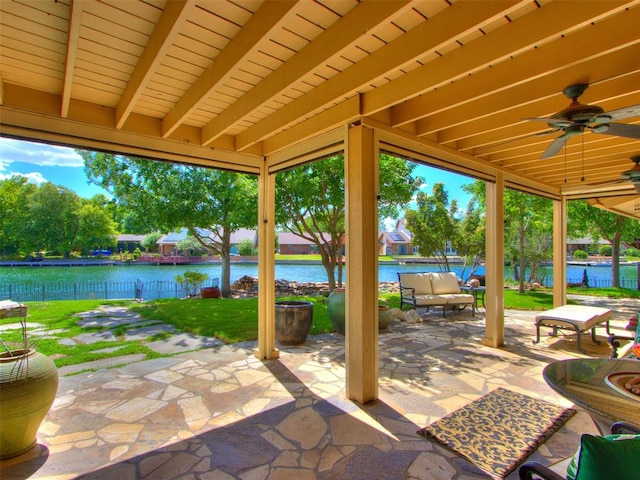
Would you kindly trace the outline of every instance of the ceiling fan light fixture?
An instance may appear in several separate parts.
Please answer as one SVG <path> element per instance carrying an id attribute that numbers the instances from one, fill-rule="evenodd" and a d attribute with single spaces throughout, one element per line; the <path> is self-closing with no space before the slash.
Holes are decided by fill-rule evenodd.
<path id="1" fill-rule="evenodd" d="M 593 120 L 593 122 L 598 123 L 607 123 L 613 120 L 613 118 L 611 115 L 605 114 L 600 114 L 602 115 L 597 115 Z"/>

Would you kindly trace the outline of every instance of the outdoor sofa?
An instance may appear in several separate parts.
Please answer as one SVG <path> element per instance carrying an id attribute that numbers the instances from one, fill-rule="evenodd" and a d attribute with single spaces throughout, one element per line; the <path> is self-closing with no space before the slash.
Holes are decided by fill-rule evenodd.
<path id="1" fill-rule="evenodd" d="M 446 316 L 446 309 L 463 309 L 468 305 L 472 305 L 472 314 L 475 315 L 475 299 L 473 294 L 462 292 L 455 272 L 421 272 L 419 273 L 398 273 L 401 294 L 400 309 L 407 305 L 415 309 L 423 307 L 439 306 L 443 307 L 443 316 Z"/>

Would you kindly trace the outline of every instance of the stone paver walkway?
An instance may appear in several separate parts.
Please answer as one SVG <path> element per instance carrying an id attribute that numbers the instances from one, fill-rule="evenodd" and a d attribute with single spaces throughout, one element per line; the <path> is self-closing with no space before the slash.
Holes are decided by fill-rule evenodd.
<path id="1" fill-rule="evenodd" d="M 414 325 L 396 322 L 380 335 L 379 368 L 380 400 L 362 406 L 345 399 L 344 338 L 337 335 L 312 336 L 303 347 L 281 347 L 281 359 L 261 362 L 252 355 L 254 344 L 219 346 L 141 362 L 132 360 L 119 367 L 61 377 L 57 400 L 38 433 L 38 446 L 20 457 L 0 462 L 2 479 L 173 479 L 186 480 L 339 479 L 464 480 L 487 477 L 468 462 L 416 434 L 417 430 L 499 386 L 566 406 L 571 405 L 547 387 L 540 373 L 547 362 L 580 354 L 568 348 L 553 348 L 545 342 L 533 346 L 532 314 L 508 312 L 506 332 L 507 345 L 499 350 L 483 346 L 484 320 L 462 312 L 448 314 L 446 320 L 433 313 L 424 314 L 425 322 Z M 580 411 L 528 459 L 549 463 L 573 453 L 581 433 L 597 433 L 587 413 Z M 638 302 L 614 302 L 614 327 L 623 328 L 629 315 L 639 308 Z M 126 312 L 108 317 L 112 322 L 126 317 Z M 518 478 L 515 471 L 507 479 Z"/>

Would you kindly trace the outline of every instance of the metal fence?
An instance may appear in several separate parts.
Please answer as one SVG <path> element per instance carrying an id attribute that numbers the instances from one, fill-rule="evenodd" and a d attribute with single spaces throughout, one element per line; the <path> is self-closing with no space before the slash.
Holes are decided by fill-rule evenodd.
<path id="1" fill-rule="evenodd" d="M 137 281 L 72 282 L 7 283 L 0 284 L 0 300 L 11 300 L 21 302 L 28 302 L 64 300 L 101 299 L 107 300 L 124 299 L 151 300 L 165 298 L 182 298 L 187 296 L 184 286 L 176 281 Z M 219 278 L 205 280 L 202 287 L 219 287 Z"/>
<path id="2" fill-rule="evenodd" d="M 588 278 L 588 286 L 591 288 L 607 288 L 611 287 L 612 283 L 610 278 Z M 640 290 L 637 279 L 629 278 L 620 278 L 620 287 L 628 289 L 638 289 Z M 583 280 L 582 278 L 576 278 L 574 279 L 568 279 L 567 283 L 577 285 L 582 284 Z"/>

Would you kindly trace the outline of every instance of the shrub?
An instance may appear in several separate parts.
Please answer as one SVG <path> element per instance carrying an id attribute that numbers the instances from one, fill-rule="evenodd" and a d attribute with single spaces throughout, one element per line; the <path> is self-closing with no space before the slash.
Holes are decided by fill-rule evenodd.
<path id="1" fill-rule="evenodd" d="M 175 278 L 176 282 L 184 286 L 186 293 L 186 297 L 196 296 L 198 293 L 201 286 L 209 277 L 209 275 L 203 272 L 193 271 L 188 270 L 182 275 L 177 275 Z"/>
<path id="2" fill-rule="evenodd" d="M 238 253 L 242 256 L 251 256 L 256 254 L 255 249 L 253 243 L 253 241 L 249 239 L 242 239 L 238 244 Z"/>
<path id="3" fill-rule="evenodd" d="M 612 254 L 612 246 L 610 245 L 601 245 L 598 251 L 600 255 L 605 256 L 611 256 Z"/>
<path id="4" fill-rule="evenodd" d="M 588 253 L 585 251 L 577 249 L 573 253 L 573 257 L 576 259 L 587 259 L 588 257 Z"/>

